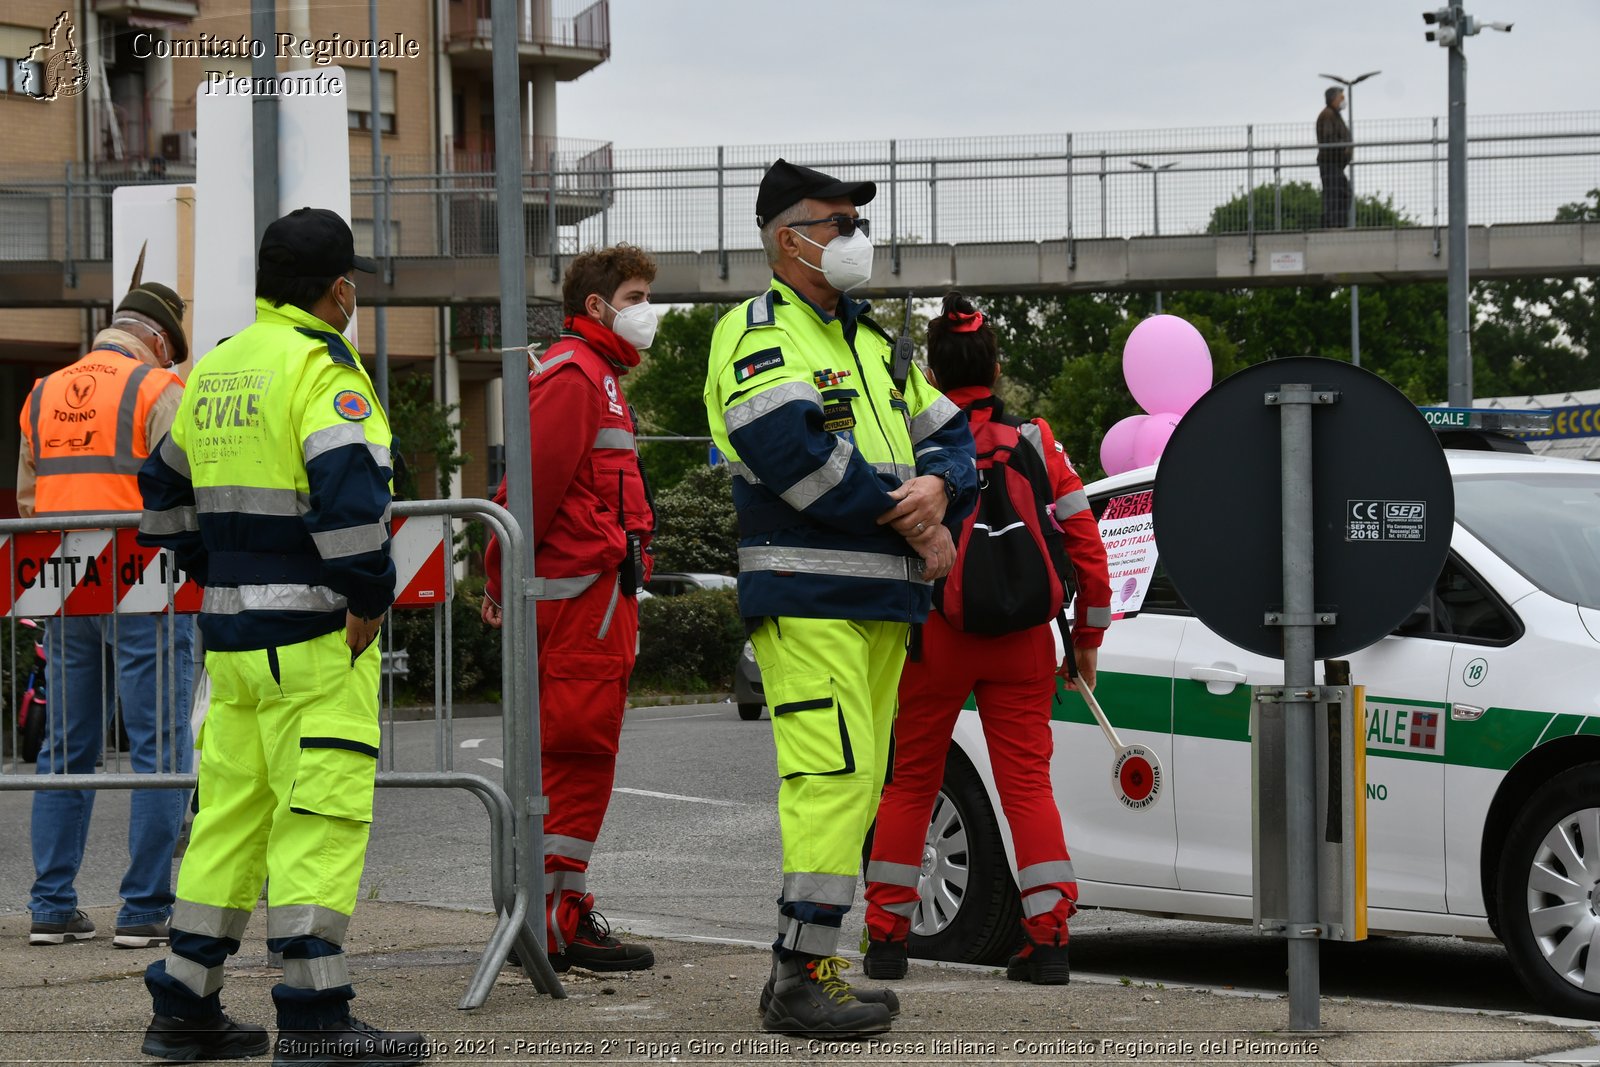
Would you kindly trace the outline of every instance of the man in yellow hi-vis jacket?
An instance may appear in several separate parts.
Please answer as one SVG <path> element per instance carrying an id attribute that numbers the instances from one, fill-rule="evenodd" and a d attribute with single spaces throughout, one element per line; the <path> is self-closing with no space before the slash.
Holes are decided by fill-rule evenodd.
<path id="1" fill-rule="evenodd" d="M 933 581 L 948 571 L 956 555 L 947 522 L 958 522 L 973 503 L 976 483 L 972 439 L 961 411 L 931 387 L 914 366 L 891 367 L 892 341 L 846 293 L 871 275 L 869 224 L 856 210 L 876 195 L 873 182 L 848 182 L 780 160 L 766 172 L 757 197 L 757 220 L 774 277 L 769 290 L 729 311 L 715 328 L 704 395 L 712 436 L 730 461 L 740 526 L 739 597 L 771 709 L 777 757 L 784 874 L 773 973 L 762 996 L 763 1026 L 777 1032 L 821 1034 L 886 1030 L 899 1004 L 889 990 L 853 990 L 838 974 L 846 963 L 836 955 L 841 919 L 853 902 L 864 837 L 874 817 L 886 772 L 897 687 L 911 626 L 927 617 Z"/>
<path id="2" fill-rule="evenodd" d="M 171 430 L 141 472 L 141 542 L 169 547 L 205 591 L 200 617 L 213 693 L 202 731 L 198 811 L 180 873 L 171 925 L 171 954 L 145 973 L 155 1012 L 141 1051 L 168 1060 L 240 1058 L 266 1051 L 265 1030 L 228 1019 L 219 1002 L 225 958 L 236 951 L 265 879 L 268 883 L 267 945 L 283 957 L 283 977 L 273 990 L 279 1032 L 274 1064 L 416 1064 L 427 1054 L 421 1034 L 381 1032 L 350 1017 L 351 982 L 341 945 L 357 896 L 369 833 L 380 735 L 378 715 L 379 649 L 372 647 L 395 590 L 388 521 L 391 494 L 390 428 L 358 355 L 342 333 L 355 314 L 354 270 L 372 271 L 372 262 L 356 256 L 348 224 L 330 210 L 302 208 L 268 226 L 258 254 L 256 322 L 210 351 L 193 372 Z"/>

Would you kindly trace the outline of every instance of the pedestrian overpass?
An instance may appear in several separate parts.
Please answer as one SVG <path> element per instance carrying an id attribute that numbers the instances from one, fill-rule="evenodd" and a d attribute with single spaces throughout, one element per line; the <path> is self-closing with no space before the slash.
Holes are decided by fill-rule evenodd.
<path id="1" fill-rule="evenodd" d="M 653 291 L 660 302 L 730 302 L 765 287 L 768 275 L 754 222 L 754 198 L 762 171 L 779 156 L 879 186 L 867 208 L 879 254 L 867 295 L 932 295 L 954 285 L 978 293 L 1100 291 L 1433 281 L 1445 278 L 1448 250 L 1444 122 L 1427 119 L 1364 120 L 1355 137 L 1355 226 L 1322 230 L 1312 123 L 1131 132 L 625 150 L 526 161 L 520 210 L 527 240 L 529 302 L 556 301 L 563 262 L 582 247 L 628 240 L 654 252 L 661 269 Z M 1600 224 L 1562 211 L 1600 187 L 1600 111 L 1474 117 L 1468 126 L 1469 260 L 1472 278 L 1600 274 Z M 380 278 L 362 285 L 362 303 L 401 306 L 495 304 L 498 300 L 497 232 L 500 208 L 491 171 L 443 170 L 427 161 L 396 160 L 381 178 L 353 178 L 352 202 L 359 241 L 381 224 L 391 237 Z M 97 307 L 110 302 L 109 228 L 111 188 L 140 179 L 77 175 L 67 172 L 0 175 L 0 307 Z M 156 181 L 181 181 L 170 166 Z"/>

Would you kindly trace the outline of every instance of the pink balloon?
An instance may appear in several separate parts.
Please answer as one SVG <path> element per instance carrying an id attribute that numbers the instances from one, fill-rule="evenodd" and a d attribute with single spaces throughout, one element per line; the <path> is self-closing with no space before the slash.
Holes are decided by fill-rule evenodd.
<path id="1" fill-rule="evenodd" d="M 1185 320 L 1171 315 L 1158 315 L 1146 319 L 1135 328 L 1124 346 L 1123 373 L 1130 392 L 1148 413 L 1172 412 L 1182 415 L 1210 388 L 1213 378 L 1213 367 L 1208 347 L 1199 332 Z"/>
<path id="2" fill-rule="evenodd" d="M 1135 433 L 1133 456 L 1136 466 L 1146 466 L 1156 463 L 1179 422 L 1180 416 L 1170 412 L 1150 415 Z"/>
<path id="3" fill-rule="evenodd" d="M 1102 440 L 1100 448 L 1101 465 L 1108 475 L 1119 474 L 1139 466 L 1134 457 L 1135 440 L 1140 427 L 1149 419 L 1148 415 L 1140 414 L 1121 419 L 1109 429 Z"/>

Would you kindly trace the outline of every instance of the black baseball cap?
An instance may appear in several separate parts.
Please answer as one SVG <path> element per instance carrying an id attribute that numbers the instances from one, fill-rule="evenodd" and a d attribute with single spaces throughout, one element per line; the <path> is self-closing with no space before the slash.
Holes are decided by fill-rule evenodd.
<path id="1" fill-rule="evenodd" d="M 159 324 L 170 340 L 174 349 L 174 362 L 182 362 L 188 358 L 188 345 L 182 323 L 186 308 L 185 303 L 173 289 L 160 283 L 146 282 L 131 288 L 116 308 L 116 312 L 135 312 Z"/>
<path id="2" fill-rule="evenodd" d="M 258 271 L 276 276 L 321 279 L 341 275 L 353 269 L 369 273 L 376 272 L 376 265 L 370 258 L 355 255 L 353 235 L 349 226 L 336 212 L 327 209 L 302 207 L 270 223 L 264 232 L 258 253 Z"/>
<path id="3" fill-rule="evenodd" d="M 800 201 L 809 198 L 822 200 L 847 198 L 858 207 L 871 201 L 876 195 L 876 184 L 872 181 L 844 181 L 810 168 L 793 164 L 780 158 L 768 168 L 760 183 L 756 204 L 756 220 L 759 227 Z"/>

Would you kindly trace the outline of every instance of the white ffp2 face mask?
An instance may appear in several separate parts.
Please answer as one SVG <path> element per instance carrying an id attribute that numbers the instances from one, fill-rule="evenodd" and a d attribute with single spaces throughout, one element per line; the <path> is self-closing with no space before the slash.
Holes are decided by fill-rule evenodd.
<path id="1" fill-rule="evenodd" d="M 796 233 L 805 241 L 823 249 L 820 267 L 805 264 L 820 271 L 830 286 L 844 293 L 867 282 L 872 275 L 874 247 L 868 237 L 859 228 L 848 237 L 839 236 L 823 246 L 796 228 Z"/>
<path id="2" fill-rule="evenodd" d="M 652 344 L 657 328 L 658 320 L 648 302 L 639 303 L 620 310 L 605 302 L 607 307 L 616 314 L 611 328 L 621 339 L 639 351 L 647 350 Z"/>

